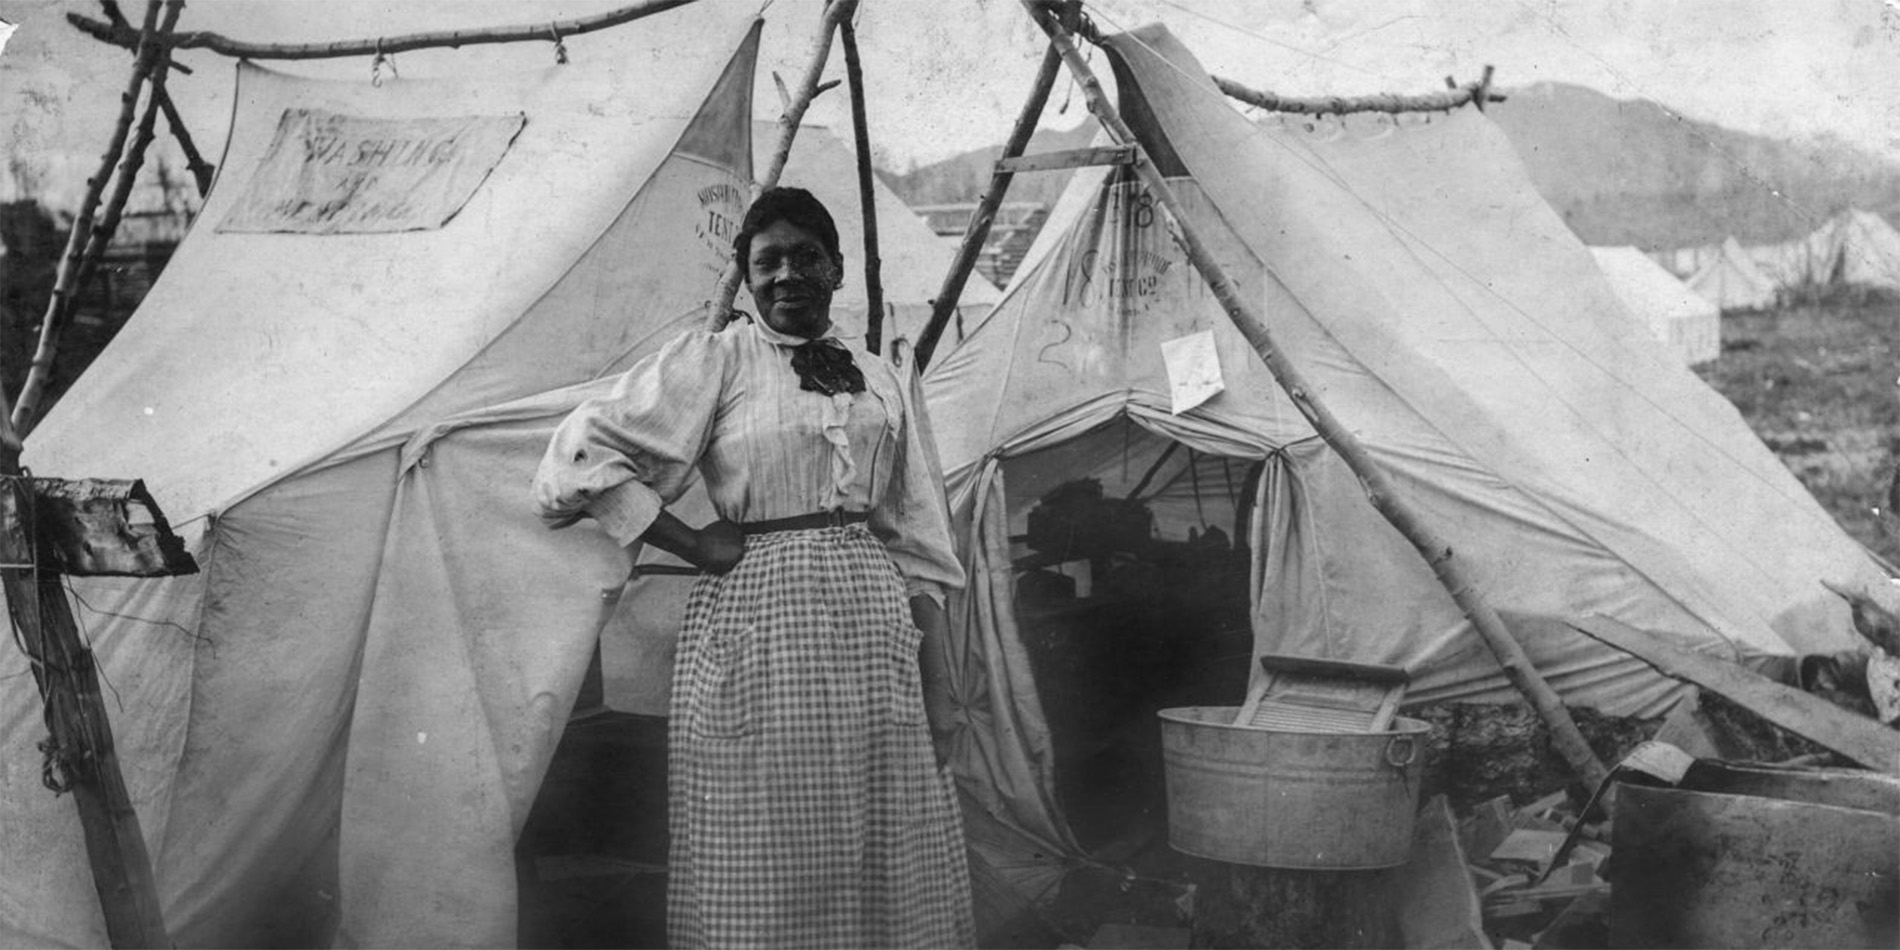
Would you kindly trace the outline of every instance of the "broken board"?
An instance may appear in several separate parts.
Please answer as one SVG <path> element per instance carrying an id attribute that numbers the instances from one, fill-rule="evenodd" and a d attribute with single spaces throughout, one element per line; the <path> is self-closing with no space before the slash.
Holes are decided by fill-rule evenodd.
<path id="1" fill-rule="evenodd" d="M 1900 733 L 1820 698 L 1772 680 L 1732 662 L 1676 648 L 1647 633 L 1607 617 L 1597 616 L 1570 622 L 1570 626 L 1591 637 L 1637 657 L 1666 675 L 1717 693 L 1774 724 L 1828 748 L 1874 770 L 1900 776 Z"/>

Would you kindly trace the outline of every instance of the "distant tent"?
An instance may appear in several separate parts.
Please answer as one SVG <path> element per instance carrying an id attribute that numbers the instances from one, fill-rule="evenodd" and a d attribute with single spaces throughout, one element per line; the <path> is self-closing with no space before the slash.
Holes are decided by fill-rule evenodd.
<path id="1" fill-rule="evenodd" d="M 1686 286 L 1635 247 L 1594 247 L 1590 249 L 1619 300 L 1685 365 L 1694 365 L 1716 359 L 1720 354 L 1720 332 L 1719 309 Z"/>
<path id="2" fill-rule="evenodd" d="M 538 408 L 537 393 L 612 375 L 699 322 L 725 263 L 751 175 L 750 107 L 759 32 L 749 5 L 701 5 L 628 28 L 640 55 L 597 55 L 535 73 L 351 82 L 312 80 L 240 64 L 229 144 L 201 217 L 126 328 L 32 434 L 24 461 L 43 476 L 142 476 L 174 523 L 191 535 L 202 573 L 158 580 L 76 579 L 76 615 L 91 637 L 114 695 L 116 745 L 154 860 L 164 919 L 178 946 L 511 945 L 517 939 L 515 842 L 573 704 L 600 625 L 603 599 L 625 580 L 625 555 L 598 531 L 548 532 L 532 511 L 525 491 L 561 407 Z M 107 941 L 74 808 L 40 786 L 41 709 L 21 654 L 1 653 L 0 729 L 0 945 L 104 946 Z M 267 170 L 308 167 L 328 139 L 279 137 L 280 130 L 311 119 L 356 135 L 349 153 L 423 172 L 393 150 L 433 134 L 448 143 L 425 153 L 455 174 L 423 178 L 420 187 L 309 213 Z M 361 229 L 436 201 L 471 186 L 440 227 L 369 234 L 232 229 L 248 219 L 321 228 L 346 215 Z M 462 168 L 463 143 L 493 128 L 482 163 Z"/>
<path id="3" fill-rule="evenodd" d="M 1776 298 L 1775 283 L 1762 273 L 1734 237 L 1730 237 L 1721 245 L 1719 254 L 1711 258 L 1685 282 L 1689 287 L 1724 312 L 1768 309 L 1774 305 Z"/>
<path id="4" fill-rule="evenodd" d="M 925 221 L 874 175 L 879 231 L 880 279 L 888 317 L 883 336 L 887 341 L 902 337 L 914 342 L 926 323 L 957 245 L 934 233 Z M 847 263 L 844 286 L 834 298 L 834 318 L 855 332 L 866 326 L 862 223 L 854 147 L 823 125 L 804 124 L 799 130 L 780 183 L 810 189 L 831 211 L 840 231 L 840 244 Z M 960 296 L 958 308 L 966 322 L 982 317 L 1000 298 L 1000 290 L 980 275 L 974 273 Z M 756 122 L 753 131 L 755 161 L 762 166 L 777 140 L 777 123 Z"/>
<path id="5" fill-rule="evenodd" d="M 1812 250 L 1811 259 L 1819 263 L 1813 275 L 1817 284 L 1853 286 L 1886 291 L 1900 291 L 1900 235 L 1881 215 L 1858 209 L 1850 209 L 1833 218 L 1806 240 Z"/>
<path id="6" fill-rule="evenodd" d="M 1217 257 L 1268 316 L 1283 348 L 1466 563 L 1565 702 L 1617 714 L 1658 715 L 1683 688 L 1630 657 L 1574 634 L 1565 619 L 1607 614 L 1685 648 L 1770 667 L 1799 654 L 1856 649 L 1845 606 L 1817 581 L 1873 582 L 1885 577 L 1725 402 L 1627 316 L 1589 254 L 1535 190 L 1503 133 L 1477 110 L 1393 123 L 1304 119 L 1254 125 L 1222 97 L 1194 58 L 1163 28 L 1106 37 L 1124 112 Z M 1088 570 L 1093 597 L 1083 597 L 1081 574 L 1046 586 L 1060 606 L 1019 609 L 1020 586 L 1050 555 L 1032 543 L 1055 501 L 1099 491 L 1106 499 L 1135 499 L 1148 511 L 1093 523 L 1103 536 L 1128 523 L 1175 551 L 1214 548 L 1247 564 L 1234 582 L 1255 651 L 1400 665 L 1412 671 L 1414 701 L 1514 699 L 1495 662 L 1415 552 L 1370 508 L 1359 483 L 1283 395 L 1171 239 L 1152 197 L 1124 171 L 1079 171 L 996 310 L 931 365 L 924 380 L 969 569 L 969 588 L 952 600 L 956 688 L 969 725 L 958 737 L 957 778 L 996 825 L 974 844 L 1022 887 L 1046 887 L 1082 849 L 1056 769 L 1064 754 L 1050 721 L 1061 714 L 1119 714 L 1107 699 L 1048 699 L 1049 675 L 1030 655 L 1055 622 L 1122 622 L 1143 588 Z M 1176 415 L 1164 345 L 1208 333 L 1225 390 Z M 1184 679 L 1174 704 L 1239 705 L 1251 664 L 1244 646 L 1219 685 Z M 1146 630 L 1149 644 L 1192 636 L 1178 617 Z M 1088 669 L 1100 679 L 1133 674 L 1109 666 Z"/>
<path id="7" fill-rule="evenodd" d="M 1749 247 L 1746 252 L 1760 270 L 1786 293 L 1814 293 L 1847 288 L 1900 293 L 1900 234 L 1879 214 L 1851 208 L 1828 220 L 1807 237 L 1781 244 Z"/>

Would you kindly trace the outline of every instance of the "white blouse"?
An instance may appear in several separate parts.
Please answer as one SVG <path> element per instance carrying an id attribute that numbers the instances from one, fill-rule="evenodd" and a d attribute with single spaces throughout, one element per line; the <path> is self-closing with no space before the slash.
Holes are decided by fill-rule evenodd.
<path id="1" fill-rule="evenodd" d="M 591 515 L 622 546 L 636 541 L 664 506 L 679 499 L 697 465 L 717 514 L 737 523 L 775 519 L 834 509 L 869 512 L 868 528 L 884 543 L 912 594 L 942 595 L 942 589 L 963 587 L 963 571 L 955 556 L 941 473 L 915 373 L 900 380 L 897 369 L 851 341 L 841 340 L 865 376 L 866 391 L 828 396 L 803 390 L 790 365 L 790 348 L 808 342 L 751 320 L 720 332 L 690 331 L 630 368 L 609 395 L 584 402 L 559 426 L 537 472 L 532 493 L 545 521 L 559 528 Z"/>

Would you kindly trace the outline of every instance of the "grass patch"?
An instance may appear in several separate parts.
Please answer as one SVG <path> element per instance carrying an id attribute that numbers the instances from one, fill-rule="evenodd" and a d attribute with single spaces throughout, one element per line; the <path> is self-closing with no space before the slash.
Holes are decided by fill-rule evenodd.
<path id="1" fill-rule="evenodd" d="M 1847 300 L 1799 306 L 1768 312 L 1724 316 L 1722 325 L 1723 353 L 1718 360 L 1698 368 L 1697 373 L 1733 403 L 1757 433 L 1849 534 L 1892 563 L 1900 563 L 1900 518 L 1888 511 L 1888 494 L 1900 451 L 1900 300 L 1874 299 L 1858 302 Z"/>

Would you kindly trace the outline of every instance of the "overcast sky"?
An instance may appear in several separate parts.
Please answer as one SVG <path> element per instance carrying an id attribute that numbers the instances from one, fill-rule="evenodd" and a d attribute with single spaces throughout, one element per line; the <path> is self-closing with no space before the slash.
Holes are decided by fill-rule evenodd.
<path id="1" fill-rule="evenodd" d="M 1094 0 L 1090 7 L 1104 29 L 1164 21 L 1215 73 L 1276 92 L 1303 94 L 1433 90 L 1450 74 L 1466 81 L 1492 63 L 1503 87 L 1558 80 L 1592 87 L 1619 98 L 1650 98 L 1691 117 L 1784 138 L 1832 134 L 1900 161 L 1900 0 Z M 870 121 L 882 164 L 897 169 L 1000 141 L 1026 91 L 1043 43 L 1015 0 L 863 0 L 858 28 L 869 86 Z M 130 56 L 78 34 L 63 19 L 68 10 L 98 16 L 96 3 L 61 0 L 0 0 L 0 18 L 21 26 L 0 58 L 0 124 L 10 168 L 0 171 L 0 196 L 27 179 L 55 203 L 73 203 L 104 146 L 125 80 Z M 614 0 L 191 0 L 179 25 L 256 41 L 303 42 L 562 19 L 618 7 Z M 819 0 L 778 0 L 769 7 L 757 102 L 767 118 L 778 110 L 770 72 L 796 78 L 810 54 Z M 217 55 L 188 51 L 179 60 L 196 70 L 169 85 L 200 145 L 215 156 L 229 118 L 230 63 Z M 397 56 L 404 76 L 544 67 L 553 61 L 547 43 Z M 1043 119 L 1047 125 L 1073 126 L 1086 110 L 1063 84 Z M 841 90 L 821 97 L 808 119 L 848 128 L 848 105 Z M 360 59 L 278 67 L 332 76 L 367 77 L 370 63 Z M 608 55 L 618 41 L 579 36 L 568 43 L 573 56 Z M 691 16 L 691 7 L 617 31 L 663 30 L 664 17 Z M 842 75 L 842 57 L 834 53 L 828 75 Z M 143 4 L 127 0 L 125 7 L 136 18 Z"/>

